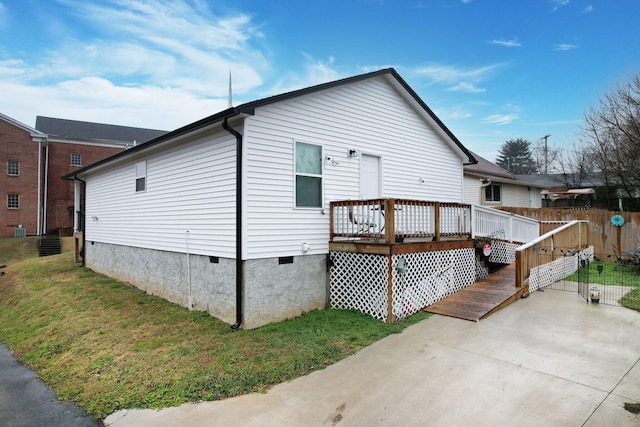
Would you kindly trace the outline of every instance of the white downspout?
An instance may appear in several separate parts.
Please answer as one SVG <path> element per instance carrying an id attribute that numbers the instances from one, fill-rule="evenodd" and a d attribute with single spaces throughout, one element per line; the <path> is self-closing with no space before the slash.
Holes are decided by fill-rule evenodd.
<path id="1" fill-rule="evenodd" d="M 188 310 L 192 310 L 193 306 L 192 301 L 191 278 L 190 265 L 189 240 L 189 233 L 188 229 L 185 233 L 186 248 L 187 266 L 187 271 L 188 293 Z"/>
<path id="2" fill-rule="evenodd" d="M 42 176 L 41 178 L 42 170 L 42 139 L 38 139 L 38 158 L 37 189 L 37 198 L 38 196 L 37 205 L 37 228 L 36 232 L 39 237 L 41 234 L 41 209 L 42 201 L 41 186 Z"/>
<path id="3" fill-rule="evenodd" d="M 48 141 L 45 145 L 46 152 L 45 159 L 45 170 L 44 183 L 43 212 L 43 216 L 42 220 L 43 224 L 42 230 L 42 234 L 46 234 L 47 226 L 47 214 L 48 180 L 48 162 L 49 158 Z"/>

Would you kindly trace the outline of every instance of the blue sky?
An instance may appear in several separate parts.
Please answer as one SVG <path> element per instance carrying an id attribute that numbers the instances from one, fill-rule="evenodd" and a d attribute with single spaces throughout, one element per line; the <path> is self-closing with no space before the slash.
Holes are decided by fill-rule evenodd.
<path id="1" fill-rule="evenodd" d="M 36 115 L 171 130 L 227 108 L 228 100 L 228 75 L 232 72 L 234 105 L 283 92 L 392 66 L 468 148 L 493 161 L 500 146 L 508 139 L 525 138 L 535 143 L 550 133 L 549 144 L 566 148 L 579 141 L 578 133 L 584 113 L 617 84 L 640 72 L 640 34 L 637 30 L 640 2 L 634 0 L 304 0 L 208 0 L 0 0 L 0 112 L 34 127 Z"/>

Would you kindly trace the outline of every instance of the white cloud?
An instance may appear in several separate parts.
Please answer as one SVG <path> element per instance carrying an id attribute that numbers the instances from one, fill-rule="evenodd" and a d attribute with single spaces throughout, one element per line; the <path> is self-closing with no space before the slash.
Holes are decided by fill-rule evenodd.
<path id="1" fill-rule="evenodd" d="M 563 44 L 558 44 L 554 46 L 554 50 L 559 51 L 567 51 L 575 49 L 579 48 L 577 47 L 579 46 L 572 44 L 565 43 Z"/>
<path id="2" fill-rule="evenodd" d="M 593 9 L 593 5 L 589 5 L 585 7 L 582 12 L 584 13 L 588 13 L 592 12 L 594 8 Z"/>
<path id="3" fill-rule="evenodd" d="M 505 47 L 520 47 L 523 45 L 516 39 L 508 40 L 498 39 L 494 39 L 488 43 L 492 44 Z"/>
<path id="4" fill-rule="evenodd" d="M 489 77 L 497 68 L 501 67 L 501 64 L 497 64 L 468 69 L 457 68 L 452 66 L 435 64 L 419 68 L 415 70 L 416 74 L 430 78 L 434 83 L 441 83 L 454 84 L 462 80 L 482 81 Z"/>
<path id="5" fill-rule="evenodd" d="M 103 37 L 92 40 L 78 40 L 67 44 L 50 55 L 49 61 L 55 64 L 57 73 L 67 77 L 89 75 L 98 75 L 108 78 L 118 77 L 117 83 L 127 82 L 127 76 L 136 76 L 135 80 L 158 85 L 183 85 L 201 96 L 221 96 L 227 92 L 228 72 L 232 70 L 237 82 L 236 90 L 245 91 L 262 84 L 261 72 L 268 67 L 268 61 L 258 49 L 252 47 L 251 41 L 262 36 L 247 15 L 217 16 L 207 9 L 204 3 L 198 3 L 194 6 L 183 0 L 164 2 L 153 0 L 122 0 L 116 4 L 112 2 L 93 4 L 84 1 L 62 0 L 80 17 L 101 30 Z"/>
<path id="6" fill-rule="evenodd" d="M 511 123 L 519 118 L 518 114 L 511 113 L 513 114 L 495 114 L 484 118 L 481 122 L 488 124 L 505 125 Z"/>
<path id="7" fill-rule="evenodd" d="M 288 73 L 277 80 L 275 84 L 269 88 L 265 95 L 266 96 L 274 94 L 284 93 L 323 83 L 346 77 L 335 68 L 335 57 L 330 57 L 325 60 L 317 60 L 308 54 L 304 53 L 302 55 L 306 61 L 303 66 L 304 72 L 302 75 L 296 72 Z"/>
<path id="8" fill-rule="evenodd" d="M 263 76 L 270 65 L 259 49 L 253 46 L 255 40 L 264 37 L 247 15 L 238 13 L 220 17 L 212 13 L 205 2 L 181 0 L 166 2 L 154 0 L 120 0 L 95 3 L 73 0 L 59 0 L 70 10 L 96 30 L 96 37 L 82 40 L 64 21 L 56 20 L 55 26 L 61 27 L 48 42 L 51 47 L 46 56 L 20 57 L 4 54 L 0 61 L 0 111 L 33 126 L 36 114 L 126 125 L 171 129 L 215 113 L 227 107 L 229 71 L 233 77 L 234 100 L 238 100 L 246 93 L 263 84 Z M 323 73 L 321 67 L 315 68 L 316 75 Z"/>
<path id="9" fill-rule="evenodd" d="M 133 126 L 171 130 L 220 111 L 227 107 L 227 99 L 202 99 L 185 90 L 173 88 L 149 87 L 129 87 L 117 86 L 108 80 L 97 77 L 87 77 L 76 80 L 70 80 L 47 86 L 34 86 L 0 82 L 0 93 L 5 94 L 10 103 L 4 102 L 5 96 L 0 99 L 0 111 L 10 112 L 10 116 L 34 127 L 35 119 L 34 110 L 39 115 Z"/>
<path id="10" fill-rule="evenodd" d="M 552 5 L 552 12 L 554 12 L 560 8 L 565 6 L 569 4 L 570 2 L 570 0 L 550 0 L 550 2 Z"/>
<path id="11" fill-rule="evenodd" d="M 461 82 L 451 87 L 447 90 L 452 91 L 456 91 L 474 93 L 479 93 L 484 92 L 487 90 L 483 88 L 479 88 L 475 86 L 471 83 L 463 82 Z"/>

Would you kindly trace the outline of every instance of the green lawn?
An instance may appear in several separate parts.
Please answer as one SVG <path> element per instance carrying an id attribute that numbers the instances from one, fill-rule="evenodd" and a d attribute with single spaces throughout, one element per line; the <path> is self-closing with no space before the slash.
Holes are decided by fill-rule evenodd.
<path id="1" fill-rule="evenodd" d="M 594 261 L 586 267 L 583 267 L 578 271 L 565 279 L 569 281 L 586 281 L 591 284 L 600 284 L 612 286 L 628 286 L 634 289 L 625 295 L 620 301 L 621 305 L 628 308 L 640 311 L 640 275 L 638 270 L 630 266 L 622 266 L 615 263 L 611 263 L 599 261 Z"/>
<path id="2" fill-rule="evenodd" d="M 201 312 L 192 312 L 76 266 L 71 253 L 38 259 L 29 239 L 0 239 L 0 260 L 7 264 L 7 274 L 0 279 L 0 341 L 12 349 L 20 360 L 34 370 L 63 400 L 72 401 L 100 419 L 121 408 L 157 408 L 201 400 L 214 400 L 247 393 L 264 391 L 274 385 L 323 368 L 390 334 L 399 332 L 409 325 L 428 317 L 426 313 L 419 313 L 395 325 L 386 324 L 358 312 L 343 310 L 317 310 L 288 321 L 249 331 L 232 332 L 229 326 Z"/>

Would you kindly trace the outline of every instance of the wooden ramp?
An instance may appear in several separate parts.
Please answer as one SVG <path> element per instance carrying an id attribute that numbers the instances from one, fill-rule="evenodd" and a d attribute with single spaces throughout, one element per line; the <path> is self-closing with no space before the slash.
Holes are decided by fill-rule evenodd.
<path id="1" fill-rule="evenodd" d="M 510 264 L 497 272 L 480 281 L 474 283 L 462 290 L 424 309 L 424 311 L 473 321 L 477 321 L 498 310 L 524 296 L 528 295 L 528 285 L 520 288 L 515 288 L 515 264 Z"/>

